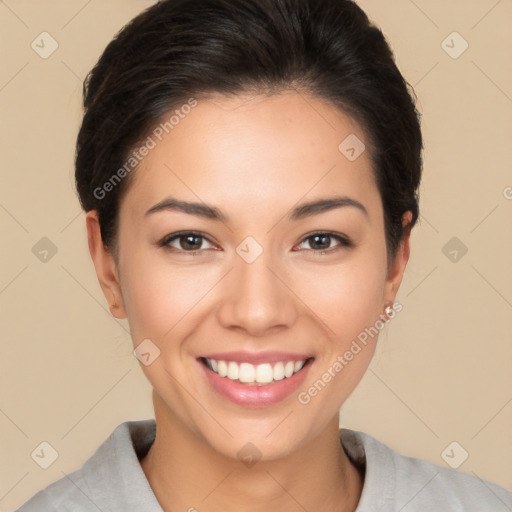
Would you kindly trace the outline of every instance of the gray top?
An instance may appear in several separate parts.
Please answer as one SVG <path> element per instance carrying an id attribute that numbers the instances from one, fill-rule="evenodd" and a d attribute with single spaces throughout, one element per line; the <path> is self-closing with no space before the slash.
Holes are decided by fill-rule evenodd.
<path id="1" fill-rule="evenodd" d="M 340 432 L 340 440 L 348 455 L 356 463 L 365 466 L 365 476 L 362 494 L 356 512 L 446 512 L 450 511 L 471 512 L 512 512 L 512 493 L 504 488 L 464 472 L 434 464 L 421 459 L 401 455 L 373 437 L 363 432 L 342 428 Z M 130 512 L 163 512 L 147 480 L 139 462 L 146 454 L 155 438 L 156 424 L 154 419 L 138 421 L 128 421 L 118 425 L 81 468 L 58 480 L 40 491 L 19 508 L 17 512 Z"/>

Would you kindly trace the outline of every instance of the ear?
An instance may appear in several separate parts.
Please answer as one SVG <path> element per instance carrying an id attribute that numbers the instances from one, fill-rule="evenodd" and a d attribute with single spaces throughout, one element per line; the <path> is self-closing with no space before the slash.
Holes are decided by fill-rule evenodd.
<path id="1" fill-rule="evenodd" d="M 109 306 L 112 315 L 119 319 L 126 318 L 126 314 L 122 296 L 118 270 L 114 257 L 110 249 L 104 246 L 101 236 L 98 214 L 96 210 L 92 210 L 86 214 L 86 225 L 88 240 L 89 251 L 95 267 L 96 272 L 99 282 Z"/>
<path id="2" fill-rule="evenodd" d="M 412 219 L 412 212 L 408 211 L 402 215 L 402 226 L 406 227 L 404 236 L 398 248 L 394 259 L 389 266 L 384 291 L 384 306 L 388 305 L 393 303 L 401 283 L 403 276 L 410 254 L 410 248 L 409 244 L 411 228 L 410 227 L 410 223 Z"/>

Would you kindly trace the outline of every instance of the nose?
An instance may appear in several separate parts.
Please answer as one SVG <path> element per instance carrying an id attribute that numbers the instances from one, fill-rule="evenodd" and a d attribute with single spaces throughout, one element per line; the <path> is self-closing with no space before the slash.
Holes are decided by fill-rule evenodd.
<path id="1" fill-rule="evenodd" d="M 292 283 L 284 270 L 267 256 L 268 252 L 264 251 L 259 257 L 250 264 L 240 257 L 235 256 L 235 266 L 224 281 L 222 299 L 217 311 L 219 321 L 224 328 L 242 330 L 245 334 L 255 337 L 261 337 L 273 331 L 292 327 L 298 315 L 300 302 L 294 292 Z"/>

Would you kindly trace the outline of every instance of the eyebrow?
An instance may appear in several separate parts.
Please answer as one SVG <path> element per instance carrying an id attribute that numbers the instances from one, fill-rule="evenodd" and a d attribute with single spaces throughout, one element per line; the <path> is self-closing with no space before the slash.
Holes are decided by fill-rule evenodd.
<path id="1" fill-rule="evenodd" d="M 182 201 L 172 197 L 167 197 L 149 209 L 144 216 L 146 217 L 157 212 L 166 211 L 178 211 L 212 220 L 219 221 L 225 223 L 229 222 L 229 217 L 222 213 L 218 208 L 202 203 Z M 369 219 L 368 212 L 364 205 L 356 200 L 346 196 L 336 196 L 329 198 L 321 199 L 299 205 L 287 216 L 290 221 L 294 221 L 309 217 L 335 209 L 346 207 L 353 207 L 359 210 Z"/>

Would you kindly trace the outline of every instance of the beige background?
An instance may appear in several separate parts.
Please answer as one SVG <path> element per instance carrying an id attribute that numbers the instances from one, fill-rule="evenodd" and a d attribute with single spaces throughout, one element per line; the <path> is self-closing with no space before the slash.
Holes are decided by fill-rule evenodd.
<path id="1" fill-rule="evenodd" d="M 421 223 L 413 230 L 411 258 L 398 298 L 405 308 L 381 333 L 378 351 L 364 379 L 342 409 L 342 425 L 370 433 L 398 451 L 446 466 L 441 454 L 450 443 L 457 441 L 451 460 L 459 461 L 463 448 L 470 456 L 458 468 L 512 489 L 512 216 L 512 57 L 512 0 L 359 0 L 389 38 L 401 70 L 418 93 L 425 137 L 425 167 L 421 195 Z M 42 487 L 78 468 L 121 421 L 152 417 L 150 388 L 133 354 L 127 324 L 111 317 L 97 281 L 87 248 L 84 221 L 73 187 L 74 143 L 80 119 L 81 81 L 120 26 L 153 2 L 140 0 L 46 0 L 0 0 L 1 67 L 0 72 L 1 159 L 0 224 L 2 239 L 2 264 L 0 270 L 0 377 L 0 511 L 13 510 Z M 45 440 L 58 451 L 58 459 L 47 469 L 40 468 L 30 454 Z M 48 31 L 60 46 L 45 60 L 30 47 L 42 31 Z M 456 30 L 470 45 L 457 59 L 450 57 L 441 43 Z M 31 251 L 43 236 L 51 240 L 58 252 L 44 263 Z M 445 245 L 455 236 L 469 251 L 454 263 Z M 448 38 L 451 53 L 461 50 L 462 39 Z"/>

